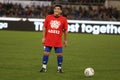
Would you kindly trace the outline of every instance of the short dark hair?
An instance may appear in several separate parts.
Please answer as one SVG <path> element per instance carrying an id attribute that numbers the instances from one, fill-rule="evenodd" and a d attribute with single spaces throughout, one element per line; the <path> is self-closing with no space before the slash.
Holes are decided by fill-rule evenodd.
<path id="1" fill-rule="evenodd" d="M 61 11 L 62 10 L 62 6 L 58 4 L 53 7 L 55 8 L 56 7 L 60 7 Z"/>

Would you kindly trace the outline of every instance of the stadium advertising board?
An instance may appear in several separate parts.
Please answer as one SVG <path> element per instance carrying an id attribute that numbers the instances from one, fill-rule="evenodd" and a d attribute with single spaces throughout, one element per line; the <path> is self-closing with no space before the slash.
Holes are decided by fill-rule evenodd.
<path id="1" fill-rule="evenodd" d="M 96 21 L 80 20 L 68 20 L 68 31 L 70 32 L 79 33 L 83 33 L 98 34 L 120 34 L 120 22 L 110 21 Z M 7 30 L 16 30 L 31 31 L 42 31 L 43 27 L 44 19 L 40 19 L 28 18 L 29 19 L 23 18 L 0 18 L 0 29 Z"/>

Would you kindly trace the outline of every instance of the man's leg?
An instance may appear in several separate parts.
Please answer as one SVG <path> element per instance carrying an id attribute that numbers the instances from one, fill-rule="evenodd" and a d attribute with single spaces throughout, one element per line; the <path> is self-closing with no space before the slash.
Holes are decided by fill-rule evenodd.
<path id="1" fill-rule="evenodd" d="M 41 68 L 40 72 L 46 72 L 46 67 L 48 62 L 49 54 L 52 48 L 52 47 L 45 46 L 44 49 L 44 53 L 42 61 L 42 70 Z"/>
<path id="2" fill-rule="evenodd" d="M 62 66 L 63 58 L 62 51 L 62 47 L 56 47 L 55 50 L 55 52 L 57 56 L 58 69 L 58 72 L 63 73 Z"/>

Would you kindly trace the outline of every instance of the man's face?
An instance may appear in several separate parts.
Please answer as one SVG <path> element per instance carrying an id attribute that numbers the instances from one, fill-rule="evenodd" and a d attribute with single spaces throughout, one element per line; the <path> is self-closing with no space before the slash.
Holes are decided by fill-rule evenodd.
<path id="1" fill-rule="evenodd" d="M 56 16 L 60 16 L 62 12 L 61 8 L 59 7 L 55 7 L 54 10 L 54 15 Z"/>

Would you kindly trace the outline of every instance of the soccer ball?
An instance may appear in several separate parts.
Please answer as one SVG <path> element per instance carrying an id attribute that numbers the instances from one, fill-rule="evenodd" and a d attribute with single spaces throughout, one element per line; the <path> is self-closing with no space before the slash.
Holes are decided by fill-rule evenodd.
<path id="1" fill-rule="evenodd" d="M 84 75 L 87 77 L 91 77 L 94 76 L 94 72 L 95 73 L 93 68 L 89 67 L 90 68 L 86 68 L 84 71 Z"/>

